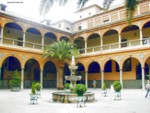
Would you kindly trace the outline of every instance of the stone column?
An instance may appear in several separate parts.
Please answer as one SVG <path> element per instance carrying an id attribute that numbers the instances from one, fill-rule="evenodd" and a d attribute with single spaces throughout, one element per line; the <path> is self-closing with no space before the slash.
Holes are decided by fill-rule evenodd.
<path id="1" fill-rule="evenodd" d="M 40 79 L 41 89 L 43 89 L 43 70 L 40 70 Z"/>
<path id="2" fill-rule="evenodd" d="M 88 71 L 85 71 L 85 84 L 88 89 Z"/>
<path id="3" fill-rule="evenodd" d="M 2 26 L 1 30 L 0 43 L 1 44 L 3 44 L 3 28 Z"/>
<path id="4" fill-rule="evenodd" d="M 142 31 L 142 29 L 140 29 L 140 45 L 142 45 L 143 36 Z"/>
<path id="5" fill-rule="evenodd" d="M 42 37 L 42 48 L 41 48 L 43 52 L 44 50 L 44 37 Z"/>
<path id="6" fill-rule="evenodd" d="M 103 48 L 103 38 L 102 37 L 100 38 L 101 42 L 101 52 L 103 50 L 102 46 Z"/>
<path id="7" fill-rule="evenodd" d="M 24 89 L 24 68 L 22 68 L 21 71 L 21 89 Z"/>
<path id="8" fill-rule="evenodd" d="M 104 70 L 101 70 L 101 89 L 104 83 Z"/>
<path id="9" fill-rule="evenodd" d="M 120 71 L 120 82 L 122 86 L 123 89 L 123 77 L 122 79 L 123 74 L 123 70 L 121 68 Z"/>
<path id="10" fill-rule="evenodd" d="M 87 41 L 85 39 L 85 53 L 87 53 Z"/>
<path id="11" fill-rule="evenodd" d="M 142 89 L 145 90 L 145 71 L 143 66 L 142 69 Z"/>
<path id="12" fill-rule="evenodd" d="M 25 36 L 26 38 L 25 32 L 23 32 L 23 47 L 25 47 Z"/>
<path id="13" fill-rule="evenodd" d="M 121 34 L 119 32 L 119 50 L 121 47 Z"/>

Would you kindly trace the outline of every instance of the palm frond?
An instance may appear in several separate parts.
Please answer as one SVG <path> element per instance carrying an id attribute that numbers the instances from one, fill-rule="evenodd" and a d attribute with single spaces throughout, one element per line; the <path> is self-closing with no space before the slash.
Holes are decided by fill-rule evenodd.
<path id="1" fill-rule="evenodd" d="M 128 24 L 131 24 L 134 14 L 137 8 L 138 2 L 139 4 L 138 0 L 126 0 L 125 3 L 126 13 L 126 17 Z"/>
<path id="2" fill-rule="evenodd" d="M 111 4 L 114 0 L 103 0 L 103 8 L 105 9 L 109 9 L 109 8 Z"/>
<path id="3" fill-rule="evenodd" d="M 52 6 L 53 6 L 54 2 L 54 0 L 42 0 L 40 1 L 40 5 L 39 12 L 40 16 L 46 16 L 46 15 L 49 11 Z"/>
<path id="4" fill-rule="evenodd" d="M 69 1 L 67 0 L 58 0 L 60 6 L 62 6 L 67 5 L 65 4 Z"/>
<path id="5" fill-rule="evenodd" d="M 78 51 L 76 47 L 72 47 L 75 45 L 69 42 L 64 41 L 66 40 L 61 40 L 63 41 L 59 41 L 52 44 L 48 46 L 47 47 L 44 52 L 43 58 L 50 57 L 54 57 L 60 59 L 58 60 L 63 60 L 67 59 L 70 60 L 73 53 L 73 55 L 78 55 L 74 53 L 78 53 L 76 52 Z"/>
<path id="6" fill-rule="evenodd" d="M 89 0 L 78 0 L 77 5 L 78 3 L 78 9 L 80 9 L 84 7 L 85 5 Z"/>

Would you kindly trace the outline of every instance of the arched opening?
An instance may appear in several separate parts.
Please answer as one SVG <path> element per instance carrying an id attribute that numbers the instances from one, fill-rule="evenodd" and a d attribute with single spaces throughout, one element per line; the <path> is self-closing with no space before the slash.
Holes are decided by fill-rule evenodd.
<path id="1" fill-rule="evenodd" d="M 143 38 L 143 42 L 141 43 L 145 44 L 143 45 L 150 44 L 150 32 L 149 34 L 150 28 L 150 21 L 146 23 L 145 23 L 142 29 Z"/>
<path id="2" fill-rule="evenodd" d="M 83 77 L 81 78 L 82 79 L 76 82 L 78 83 L 85 84 L 85 69 L 83 65 L 84 64 L 78 63 L 77 65 L 78 67 L 76 71 L 76 75 L 79 76 Z"/>
<path id="3" fill-rule="evenodd" d="M 119 39 L 118 31 L 114 30 L 110 30 L 106 32 L 103 37 L 103 50 L 107 50 L 119 48 L 119 43 L 118 45 Z"/>
<path id="4" fill-rule="evenodd" d="M 92 46 L 93 48 L 94 46 L 94 51 L 100 51 L 101 41 L 100 43 L 101 39 L 100 41 L 100 35 L 96 33 L 91 34 L 88 38 L 87 43 L 87 48 L 88 46 L 87 52 L 93 52 Z"/>
<path id="5" fill-rule="evenodd" d="M 44 37 L 44 45 L 46 46 L 51 44 L 57 41 L 57 38 L 54 33 L 50 32 L 49 32 L 45 34 Z"/>
<path id="6" fill-rule="evenodd" d="M 42 45 L 42 39 L 41 34 L 37 29 L 33 28 L 28 28 L 25 35 L 26 35 L 25 41 L 26 43 L 25 42 L 25 47 L 36 49 L 40 49 L 40 51 L 42 47 L 41 43 Z"/>
<path id="7" fill-rule="evenodd" d="M 83 37 L 79 37 L 74 40 L 74 44 L 76 44 L 77 48 L 78 50 L 79 48 L 79 52 L 80 54 L 85 53 L 85 49 L 83 48 L 85 48 L 85 44 L 84 39 Z"/>
<path id="8" fill-rule="evenodd" d="M 5 88 L 10 88 L 10 87 L 9 83 L 12 78 L 15 71 L 17 70 L 21 76 L 21 65 L 18 59 L 12 56 L 9 56 L 11 57 L 7 57 L 3 62 L 2 65 L 1 76 L 0 80 L 2 81 L 1 84 L 1 88 L 7 89 Z"/>
<path id="9" fill-rule="evenodd" d="M 63 80 L 64 78 L 64 84 L 67 83 L 71 83 L 69 82 L 71 81 L 65 80 L 65 76 L 70 76 L 71 73 L 69 68 L 68 64 L 65 63 L 64 68 L 64 75 Z"/>
<path id="10" fill-rule="evenodd" d="M 121 33 L 121 46 L 122 48 L 127 47 L 137 46 L 140 45 L 140 40 L 139 27 L 135 25 L 130 25 L 132 26 L 128 26 L 123 29 Z"/>
<path id="11" fill-rule="evenodd" d="M 97 62 L 93 62 L 89 65 L 88 70 L 88 86 L 89 88 L 93 87 L 93 80 L 96 79 L 97 83 L 97 87 L 101 87 L 100 74 L 100 66 Z"/>
<path id="12" fill-rule="evenodd" d="M 139 60 L 135 59 L 137 58 L 129 57 L 131 58 L 128 58 L 124 61 L 123 66 L 123 84 L 124 88 L 142 88 L 142 81 L 141 80 L 137 80 L 136 77 L 137 77 L 136 72 L 137 63 L 138 65 L 140 63 Z"/>
<path id="13" fill-rule="evenodd" d="M 145 64 L 147 64 L 145 67 L 146 71 L 145 69 L 146 73 L 145 71 L 145 77 L 146 79 L 150 79 L 150 58 L 149 56 L 146 60 Z"/>
<path id="14" fill-rule="evenodd" d="M 104 70 L 104 81 L 107 87 L 109 88 L 113 83 L 113 82 L 117 80 L 118 81 L 120 81 L 120 75 L 119 71 L 120 73 L 119 64 L 114 60 L 109 60 L 105 63 Z"/>
<path id="15" fill-rule="evenodd" d="M 54 63 L 50 61 L 49 61 L 45 63 L 43 73 L 43 88 L 56 88 L 57 78 L 57 72 L 56 67 Z"/>
<path id="16" fill-rule="evenodd" d="M 69 42 L 70 41 L 68 37 L 64 36 L 61 36 L 60 41 L 62 40 L 66 40 L 64 41 Z"/>
<path id="17" fill-rule="evenodd" d="M 32 82 L 40 82 L 40 67 L 38 62 L 34 59 L 31 59 L 27 61 L 25 65 L 24 74 L 24 88 L 31 88 L 31 87 Z"/>
<path id="18" fill-rule="evenodd" d="M 141 64 L 139 62 L 136 66 L 136 80 L 142 80 L 142 71 Z M 147 63 L 145 63 L 144 70 L 145 75 L 145 79 L 148 80 L 149 78 L 149 67 Z"/>
<path id="19" fill-rule="evenodd" d="M 18 24 L 14 23 L 10 22 L 12 23 L 8 23 L 4 26 L 3 39 L 3 44 L 11 45 L 16 46 L 23 46 L 23 34 L 22 29 Z"/>

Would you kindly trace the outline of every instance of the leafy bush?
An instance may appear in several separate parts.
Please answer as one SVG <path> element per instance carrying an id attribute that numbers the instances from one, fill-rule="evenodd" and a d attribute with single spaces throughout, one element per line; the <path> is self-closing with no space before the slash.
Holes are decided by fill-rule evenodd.
<path id="1" fill-rule="evenodd" d="M 77 84 L 74 89 L 74 92 L 78 94 L 78 96 L 83 96 L 83 95 L 86 91 L 87 89 L 85 85 L 83 84 Z"/>
<path id="2" fill-rule="evenodd" d="M 114 89 L 116 92 L 120 92 L 120 91 L 122 88 L 122 86 L 120 82 L 119 81 L 115 81 L 113 84 Z"/>
<path id="3" fill-rule="evenodd" d="M 103 83 L 102 88 L 102 90 L 106 90 L 106 85 L 107 84 Z"/>
<path id="4" fill-rule="evenodd" d="M 70 84 L 68 83 L 65 84 L 65 89 L 70 89 Z"/>
<path id="5" fill-rule="evenodd" d="M 34 85 L 36 90 L 39 91 L 41 90 L 41 84 L 38 82 Z"/>
<path id="6" fill-rule="evenodd" d="M 35 83 L 32 83 L 31 92 L 31 94 L 35 94 Z"/>
<path id="7" fill-rule="evenodd" d="M 20 87 L 21 81 L 20 77 L 19 76 L 19 72 L 16 70 L 13 75 L 13 77 L 11 81 L 10 82 L 10 87 Z"/>

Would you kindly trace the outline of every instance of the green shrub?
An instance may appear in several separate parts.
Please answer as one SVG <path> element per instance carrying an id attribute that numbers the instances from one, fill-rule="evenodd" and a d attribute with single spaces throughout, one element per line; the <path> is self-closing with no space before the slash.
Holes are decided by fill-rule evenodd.
<path id="1" fill-rule="evenodd" d="M 83 96 L 83 95 L 86 91 L 87 89 L 85 85 L 83 84 L 77 84 L 74 89 L 74 92 L 78 94 L 78 96 Z"/>
<path id="2" fill-rule="evenodd" d="M 13 75 L 12 81 L 11 79 L 10 81 L 10 87 L 20 87 L 21 81 L 21 80 L 19 76 L 19 72 L 16 70 Z"/>
<path id="3" fill-rule="evenodd" d="M 119 81 L 115 81 L 113 84 L 114 89 L 116 92 L 120 92 L 120 91 L 122 88 L 122 86 L 120 82 Z"/>
<path id="4" fill-rule="evenodd" d="M 35 94 L 35 83 L 32 83 L 31 92 L 31 94 Z"/>
<path id="5" fill-rule="evenodd" d="M 102 88 L 102 90 L 106 90 L 106 85 L 107 84 L 103 83 Z"/>
<path id="6" fill-rule="evenodd" d="M 34 85 L 36 90 L 39 91 L 41 90 L 41 84 L 38 82 Z"/>
<path id="7" fill-rule="evenodd" d="M 68 83 L 65 84 L 65 89 L 70 89 L 70 84 Z"/>

